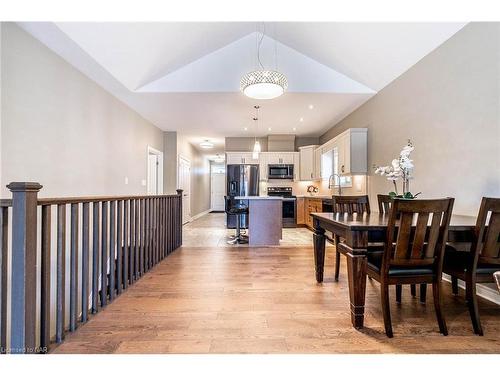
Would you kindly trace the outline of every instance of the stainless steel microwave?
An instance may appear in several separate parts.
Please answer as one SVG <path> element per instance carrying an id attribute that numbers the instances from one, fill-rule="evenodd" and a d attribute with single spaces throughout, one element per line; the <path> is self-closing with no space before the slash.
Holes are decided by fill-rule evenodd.
<path id="1" fill-rule="evenodd" d="M 271 164 L 269 165 L 268 166 L 268 179 L 293 179 L 294 177 L 294 165 L 292 164 Z"/>

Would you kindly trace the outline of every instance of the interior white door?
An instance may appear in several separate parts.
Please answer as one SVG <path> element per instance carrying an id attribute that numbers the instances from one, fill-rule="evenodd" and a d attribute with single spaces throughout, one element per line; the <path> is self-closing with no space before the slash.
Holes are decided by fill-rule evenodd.
<path id="1" fill-rule="evenodd" d="M 182 205 L 183 203 L 183 224 L 188 222 L 190 219 L 190 161 L 184 158 L 180 157 L 179 160 L 179 189 L 183 189 Z"/>
<path id="2" fill-rule="evenodd" d="M 148 171 L 147 194 L 150 195 L 155 195 L 159 194 L 158 183 L 158 167 L 159 163 L 158 159 L 158 155 L 154 154 L 148 154 Z"/>
<path id="3" fill-rule="evenodd" d="M 225 207 L 224 197 L 225 191 L 225 173 L 211 173 L 211 211 L 224 211 Z"/>

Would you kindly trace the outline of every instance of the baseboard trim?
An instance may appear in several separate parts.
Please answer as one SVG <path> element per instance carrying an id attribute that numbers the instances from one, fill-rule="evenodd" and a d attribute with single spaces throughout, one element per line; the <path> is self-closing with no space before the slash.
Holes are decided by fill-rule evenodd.
<path id="1" fill-rule="evenodd" d="M 207 210 L 202 212 L 196 215 L 191 217 L 189 221 L 190 222 L 191 222 L 198 219 L 207 214 L 211 212 L 211 209 L 209 209 Z"/>
<path id="2" fill-rule="evenodd" d="M 481 297 L 498 305 L 500 305 L 500 295 L 497 291 L 496 289 L 489 288 L 484 285 L 480 284 L 476 284 L 476 291 L 477 295 Z M 443 274 L 443 280 L 447 281 L 447 282 L 451 283 L 451 277 L 447 274 Z M 465 290 L 465 284 L 462 280 L 458 280 L 458 285 L 461 289 Z"/>

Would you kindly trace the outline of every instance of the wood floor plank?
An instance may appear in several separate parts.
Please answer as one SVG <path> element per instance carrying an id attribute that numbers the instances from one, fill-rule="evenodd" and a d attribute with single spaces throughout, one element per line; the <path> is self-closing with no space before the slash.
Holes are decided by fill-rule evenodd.
<path id="1" fill-rule="evenodd" d="M 54 349 L 54 353 L 500 353 L 500 306 L 481 299 L 479 305 L 485 336 L 474 335 L 462 292 L 458 297 L 451 295 L 451 284 L 443 283 L 444 312 L 448 322 L 449 336 L 440 335 L 432 303 L 422 304 L 410 294 L 409 287 L 404 287 L 402 305 L 395 304 L 395 296 L 391 294 L 391 313 L 393 321 L 394 339 L 387 338 L 384 332 L 378 283 L 367 281 L 365 327 L 360 330 L 353 329 L 350 322 L 349 303 L 345 263 L 342 257 L 340 282 L 333 282 L 334 251 L 327 250 L 324 284 L 316 284 L 314 275 L 312 246 L 263 248 L 232 247 L 184 247 L 171 254 L 73 334 L 69 334 L 65 342 Z"/>

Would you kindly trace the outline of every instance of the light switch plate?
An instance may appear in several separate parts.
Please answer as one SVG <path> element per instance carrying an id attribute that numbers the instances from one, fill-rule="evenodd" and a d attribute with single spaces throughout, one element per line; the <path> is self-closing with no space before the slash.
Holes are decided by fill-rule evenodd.
<path id="1" fill-rule="evenodd" d="M 129 180 L 128 177 L 125 177 L 124 181 L 125 185 L 128 185 L 129 184 Z"/>
<path id="2" fill-rule="evenodd" d="M 143 179 L 142 181 L 141 179 L 141 184 L 142 186 L 146 186 L 147 184 L 145 179 Z"/>

